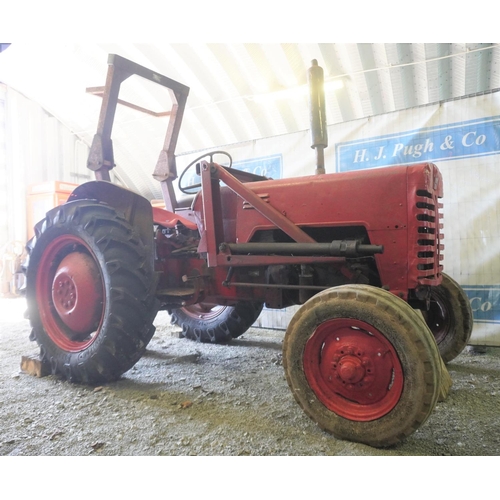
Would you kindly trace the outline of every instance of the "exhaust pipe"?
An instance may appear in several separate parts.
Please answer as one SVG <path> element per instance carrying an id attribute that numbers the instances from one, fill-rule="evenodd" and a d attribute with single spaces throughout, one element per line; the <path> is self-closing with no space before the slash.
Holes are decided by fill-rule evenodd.
<path id="1" fill-rule="evenodd" d="M 312 66 L 308 72 L 308 77 L 310 96 L 310 126 L 312 143 L 311 148 L 316 149 L 316 166 L 315 175 L 325 174 L 324 159 L 324 148 L 328 147 L 328 142 L 326 124 L 325 101 L 324 90 L 324 75 L 323 70 L 318 64 L 317 59 L 312 59 Z"/>

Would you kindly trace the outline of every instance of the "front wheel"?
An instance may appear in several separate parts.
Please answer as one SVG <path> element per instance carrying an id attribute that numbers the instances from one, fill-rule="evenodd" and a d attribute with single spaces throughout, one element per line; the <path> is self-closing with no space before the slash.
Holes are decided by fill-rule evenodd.
<path id="1" fill-rule="evenodd" d="M 155 330 L 152 324 L 157 311 L 154 291 L 155 283 L 153 271 L 149 265 L 145 247 L 128 222 L 110 207 L 92 201 L 80 200 L 59 207 L 48 213 L 43 224 L 39 225 L 35 241 L 30 244 L 30 258 L 27 270 L 27 302 L 32 331 L 30 338 L 39 344 L 41 361 L 50 364 L 52 372 L 74 382 L 101 383 L 117 379 L 140 359 Z"/>
<path id="2" fill-rule="evenodd" d="M 224 306 L 202 303 L 175 309 L 171 313 L 171 322 L 181 327 L 182 331 L 180 337 L 204 343 L 226 343 L 246 332 L 259 316 L 263 308 L 263 303 L 244 302 L 240 302 L 233 306 Z"/>
<path id="3" fill-rule="evenodd" d="M 459 284 L 450 277 L 443 273 L 443 277 L 441 285 L 432 288 L 431 293 L 431 300 L 429 310 L 423 313 L 427 324 L 435 338 L 442 358 L 446 364 L 455 358 L 463 351 L 470 339 L 473 326 L 473 315 L 469 299 Z"/>
<path id="4" fill-rule="evenodd" d="M 412 433 L 425 422 L 435 407 L 440 393 L 442 365 L 434 338 L 420 315 L 405 302 L 384 290 L 364 285 L 345 285 L 326 290 L 309 299 L 295 314 L 286 332 L 283 349 L 283 361 L 287 381 L 296 400 L 309 417 L 323 429 L 339 438 L 379 447 L 396 444 Z"/>

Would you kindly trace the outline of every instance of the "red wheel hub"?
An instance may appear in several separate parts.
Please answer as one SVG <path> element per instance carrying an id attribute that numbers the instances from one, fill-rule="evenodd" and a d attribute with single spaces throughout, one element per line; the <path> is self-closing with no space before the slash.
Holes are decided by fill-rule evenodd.
<path id="1" fill-rule="evenodd" d="M 307 342 L 304 351 L 304 371 L 309 384 L 322 404 L 335 413 L 347 419 L 358 421 L 368 421 L 377 419 L 390 412 L 398 402 L 402 392 L 404 379 L 401 364 L 394 348 L 382 333 L 363 321 L 345 318 L 327 320 L 318 326 Z"/>
<path id="2" fill-rule="evenodd" d="M 104 313 L 104 290 L 102 278 L 95 258 L 89 247 L 78 237 L 70 235 L 63 235 L 50 242 L 45 249 L 40 259 L 36 281 L 37 301 L 44 330 L 57 346 L 66 351 L 75 352 L 85 349 L 94 341 L 97 336 Z"/>
<path id="3" fill-rule="evenodd" d="M 342 381 L 342 383 L 355 384 L 359 382 L 365 378 L 366 372 L 360 359 L 353 356 L 344 356 L 340 363 L 337 371 L 339 377 Z"/>
<path id="4" fill-rule="evenodd" d="M 59 265 L 52 284 L 52 299 L 56 310 L 63 323 L 76 333 L 90 333 L 96 326 L 102 310 L 102 286 L 99 271 L 93 259 L 87 254 L 79 252 L 73 252 L 66 256 Z"/>

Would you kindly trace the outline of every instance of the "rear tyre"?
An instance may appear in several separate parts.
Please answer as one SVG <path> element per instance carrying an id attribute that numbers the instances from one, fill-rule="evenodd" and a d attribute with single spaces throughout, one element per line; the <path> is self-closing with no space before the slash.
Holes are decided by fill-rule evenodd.
<path id="1" fill-rule="evenodd" d="M 427 312 L 423 312 L 425 320 L 435 338 L 442 358 L 446 364 L 455 358 L 463 351 L 470 339 L 473 326 L 473 315 L 469 299 L 459 284 L 450 277 L 443 273 L 443 277 L 442 284 L 432 288 L 430 308 Z"/>
<path id="2" fill-rule="evenodd" d="M 86 200 L 81 200 L 66 204 L 48 213 L 43 224 L 37 226 L 37 237 L 30 245 L 30 257 L 27 273 L 27 302 L 32 331 L 30 338 L 39 344 L 41 361 L 49 363 L 53 374 L 57 374 L 73 382 L 88 383 L 102 383 L 117 379 L 140 359 L 155 330 L 152 323 L 156 314 L 155 281 L 145 248 L 129 223 L 110 207 Z"/>
<path id="3" fill-rule="evenodd" d="M 345 285 L 326 290 L 309 299 L 295 314 L 286 332 L 283 349 L 283 362 L 287 381 L 296 400 L 310 418 L 326 431 L 341 439 L 364 443 L 376 447 L 390 446 L 402 441 L 425 422 L 437 403 L 441 383 L 441 362 L 434 338 L 420 315 L 405 302 L 385 290 L 365 285 Z"/>
<path id="4" fill-rule="evenodd" d="M 233 306 L 223 306 L 200 303 L 181 308 L 175 309 L 171 312 L 171 322 L 181 327 L 182 331 L 180 337 L 203 343 L 226 343 L 246 332 L 259 316 L 263 308 L 263 303 L 244 302 L 240 302 Z"/>

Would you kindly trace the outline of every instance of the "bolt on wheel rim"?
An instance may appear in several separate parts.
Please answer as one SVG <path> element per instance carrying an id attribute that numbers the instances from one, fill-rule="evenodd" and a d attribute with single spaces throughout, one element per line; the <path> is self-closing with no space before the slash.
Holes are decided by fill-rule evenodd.
<path id="1" fill-rule="evenodd" d="M 451 316 L 445 303 L 436 297 L 431 299 L 429 310 L 424 313 L 424 317 L 438 344 L 442 342 L 445 339 L 449 332 L 451 327 Z"/>
<path id="2" fill-rule="evenodd" d="M 55 239 L 48 244 L 40 260 L 38 268 L 36 287 L 41 321 L 46 332 L 58 347 L 66 351 L 75 352 L 87 348 L 96 338 L 104 313 L 104 292 L 103 281 L 95 258 L 88 247 L 77 237 L 70 235 L 65 235 Z"/>
<path id="3" fill-rule="evenodd" d="M 225 306 L 216 305 L 204 303 L 199 303 L 188 306 L 185 306 L 183 309 L 188 315 L 196 319 L 211 320 L 218 316 L 225 310 Z"/>
<path id="4" fill-rule="evenodd" d="M 404 379 L 402 367 L 394 347 L 381 332 L 362 321 L 345 318 L 327 320 L 318 326 L 305 345 L 303 362 L 306 379 L 320 402 L 330 410 L 342 417 L 356 421 L 368 421 L 380 418 L 390 412 L 397 405 L 402 392 Z"/>

